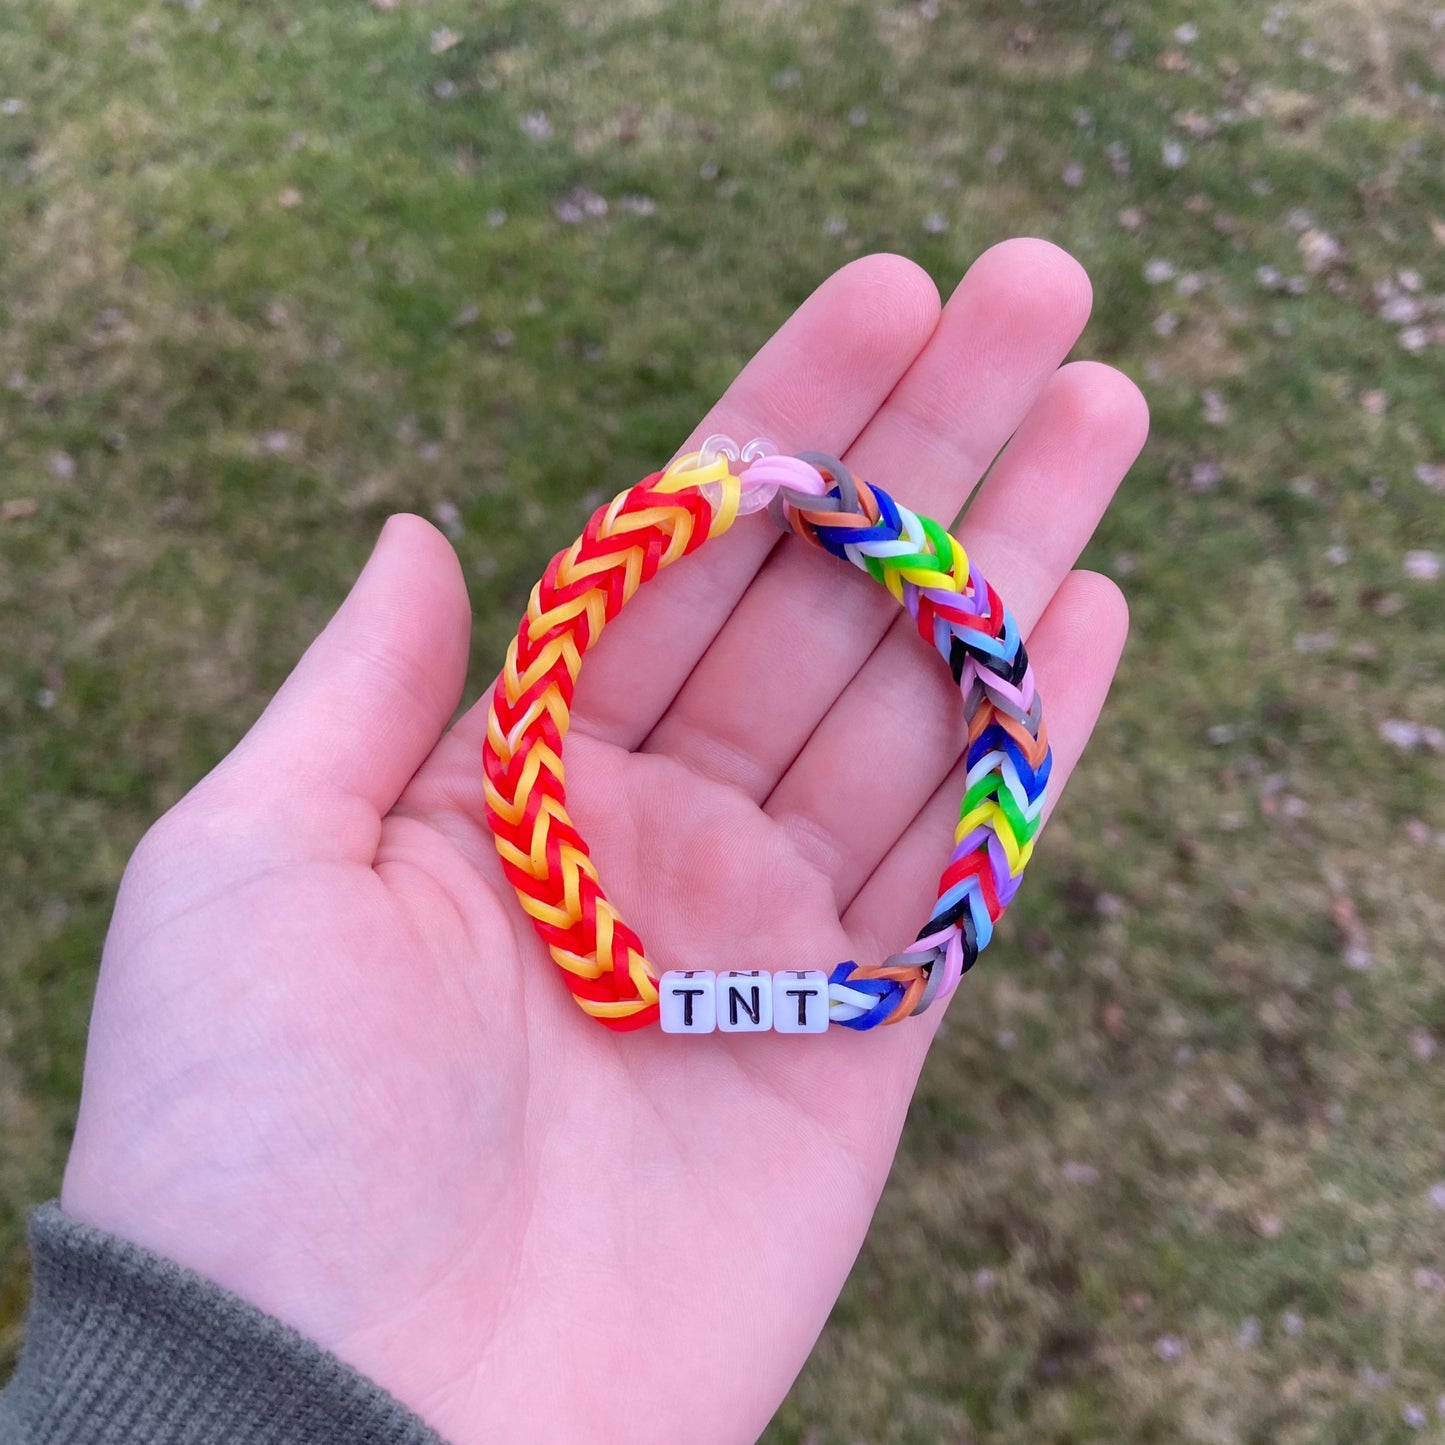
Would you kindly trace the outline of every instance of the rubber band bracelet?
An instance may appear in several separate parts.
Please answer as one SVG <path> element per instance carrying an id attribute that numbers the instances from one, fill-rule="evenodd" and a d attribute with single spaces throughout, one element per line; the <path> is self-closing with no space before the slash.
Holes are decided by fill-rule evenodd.
<path id="1" fill-rule="evenodd" d="M 739 447 L 716 436 L 597 509 L 573 545 L 553 558 L 535 587 L 495 688 L 483 752 L 487 817 L 508 879 L 582 1009 L 612 1030 L 632 1030 L 659 1022 L 667 1032 L 823 1032 L 831 1025 L 862 1031 L 917 1015 L 950 994 L 992 936 L 994 924 L 1015 894 L 1040 825 L 1052 759 L 1033 673 L 1015 621 L 947 528 L 915 514 L 823 453 L 783 456 L 763 440 Z M 567 814 L 561 749 L 582 657 L 643 582 L 731 527 L 738 515 L 767 508 L 775 523 L 865 571 L 888 588 L 914 619 L 919 634 L 943 655 L 961 691 L 968 729 L 966 789 L 950 857 L 932 913 L 912 944 L 874 966 L 845 960 L 832 969 L 740 970 L 719 975 L 683 968 L 658 976 L 639 939 L 607 901 L 586 844 Z"/>

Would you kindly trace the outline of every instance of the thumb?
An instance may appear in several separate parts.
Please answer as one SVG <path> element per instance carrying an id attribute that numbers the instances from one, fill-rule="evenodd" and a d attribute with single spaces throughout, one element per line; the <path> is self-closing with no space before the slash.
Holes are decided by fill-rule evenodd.
<path id="1" fill-rule="evenodd" d="M 213 776 L 255 805 L 281 807 L 292 824 L 300 822 L 339 842 L 344 840 L 343 820 L 355 821 L 358 801 L 378 817 L 387 813 L 441 736 L 457 706 L 465 682 L 471 626 L 470 605 L 460 565 L 452 547 L 437 529 L 420 517 L 400 513 L 389 518 L 366 565 L 337 613 L 309 648 L 255 724 Z"/>

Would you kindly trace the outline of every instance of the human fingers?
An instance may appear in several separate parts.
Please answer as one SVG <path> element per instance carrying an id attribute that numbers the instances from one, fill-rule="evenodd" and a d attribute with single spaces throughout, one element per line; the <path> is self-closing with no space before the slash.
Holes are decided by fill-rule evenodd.
<path id="1" fill-rule="evenodd" d="M 933 331 L 940 310 L 936 288 L 925 272 L 903 257 L 880 253 L 854 261 L 825 280 L 750 361 L 680 450 L 694 450 L 710 433 L 726 433 L 741 441 L 764 434 L 782 446 L 847 447 L 868 422 Z M 633 749 L 648 735 L 732 611 L 778 536 L 757 518 L 662 573 L 633 596 L 581 670 L 572 709 L 572 725 L 604 741 Z M 458 736 L 470 742 L 485 734 L 488 697 L 457 724 Z"/>
<path id="2" fill-rule="evenodd" d="M 390 517 L 349 595 L 240 743 L 203 784 L 204 791 L 280 820 L 307 844 L 346 855 L 374 849 L 379 822 L 434 747 L 455 710 L 464 684 L 470 644 L 471 614 L 464 580 L 454 549 L 436 528 L 420 517 L 402 514 Z"/>
<path id="3" fill-rule="evenodd" d="M 958 284 L 930 341 L 843 459 L 857 474 L 878 482 L 912 507 L 949 522 L 1075 342 L 1090 310 L 1088 278 L 1073 257 L 1044 241 L 1021 239 L 999 244 L 978 259 Z M 700 772 L 740 788 L 759 802 L 765 799 L 888 629 L 897 607 L 882 590 L 859 585 L 850 568 L 813 549 L 790 543 L 774 551 L 644 747 L 676 757 Z"/>

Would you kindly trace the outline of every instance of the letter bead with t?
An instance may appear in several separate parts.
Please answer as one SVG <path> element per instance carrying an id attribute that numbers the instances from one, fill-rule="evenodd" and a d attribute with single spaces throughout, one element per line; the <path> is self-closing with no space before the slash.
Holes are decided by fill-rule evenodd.
<path id="1" fill-rule="evenodd" d="M 822 970 L 784 970 L 773 975 L 773 1011 L 774 1027 L 777 1032 L 788 1034 L 821 1033 L 827 1031 L 829 1002 L 827 976 Z"/>
<path id="2" fill-rule="evenodd" d="M 709 970 L 671 970 L 664 973 L 659 982 L 660 1023 L 664 1033 L 707 1034 L 716 1031 L 716 1011 L 715 974 Z"/>

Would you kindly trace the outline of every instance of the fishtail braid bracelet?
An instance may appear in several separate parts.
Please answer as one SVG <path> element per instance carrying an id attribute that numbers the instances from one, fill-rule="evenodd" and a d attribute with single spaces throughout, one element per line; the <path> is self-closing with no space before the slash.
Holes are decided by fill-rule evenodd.
<path id="1" fill-rule="evenodd" d="M 615 1031 L 655 1025 L 670 1033 L 750 1032 L 823 1033 L 832 1025 L 862 1031 L 922 1013 L 950 994 L 992 937 L 994 924 L 1015 895 L 1040 827 L 1052 757 L 1032 669 L 1015 621 L 954 536 L 938 522 L 917 515 L 825 453 L 780 454 L 763 440 L 741 447 L 715 436 L 596 510 L 573 545 L 553 558 L 535 587 L 493 693 L 483 754 L 486 813 L 506 875 L 582 1010 Z M 739 515 L 766 508 L 777 525 L 861 569 L 888 588 L 947 663 L 962 696 L 968 736 L 966 790 L 935 907 L 913 943 L 878 964 L 839 963 L 831 969 L 655 971 L 640 940 L 606 899 L 588 848 L 567 813 L 561 750 L 582 657 L 643 582 L 731 527 Z"/>

